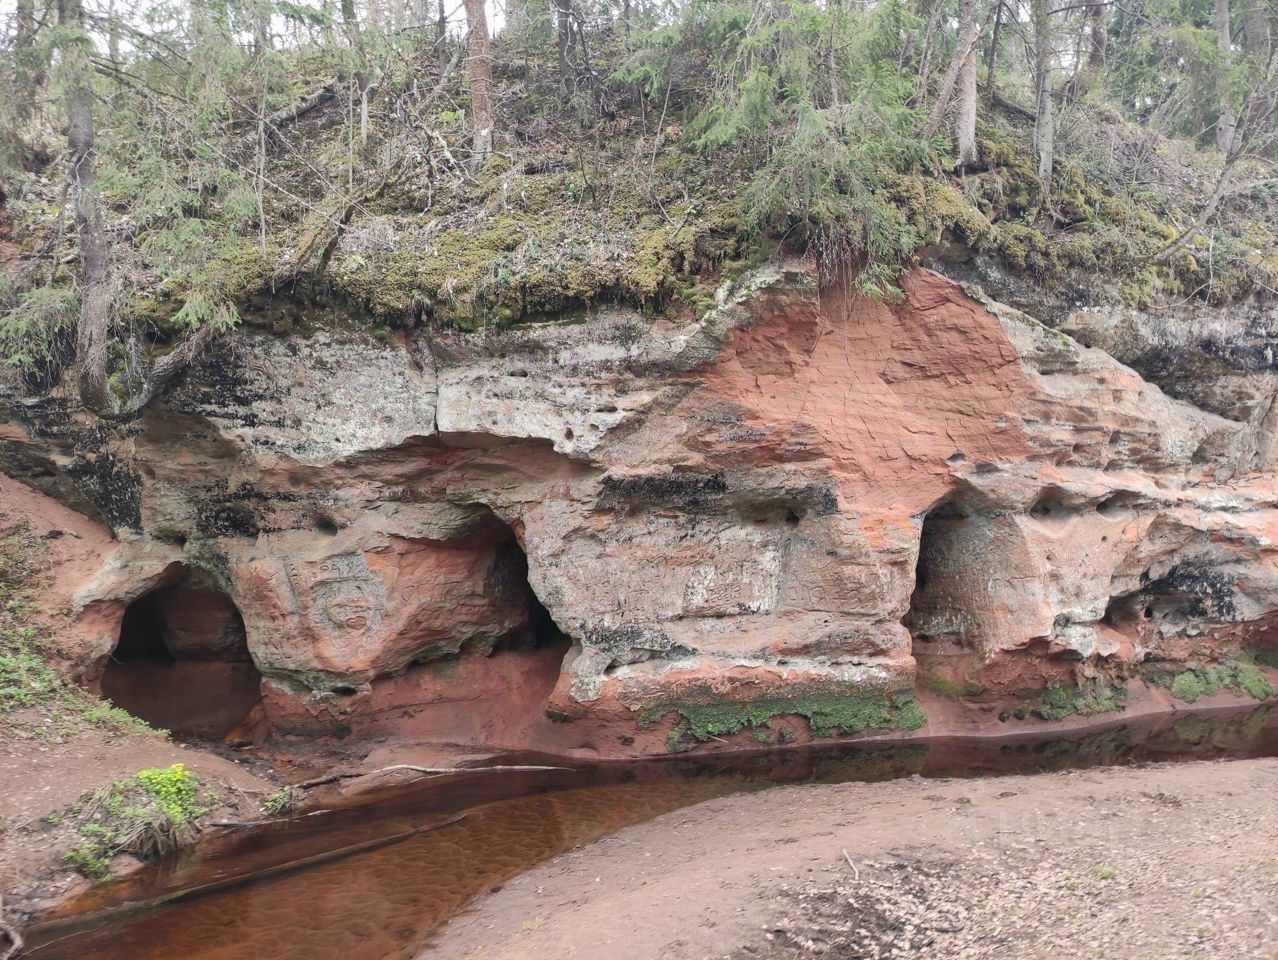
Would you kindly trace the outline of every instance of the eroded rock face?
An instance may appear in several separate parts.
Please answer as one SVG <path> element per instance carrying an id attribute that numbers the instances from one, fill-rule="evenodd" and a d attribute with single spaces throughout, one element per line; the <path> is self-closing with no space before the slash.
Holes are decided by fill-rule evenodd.
<path id="1" fill-rule="evenodd" d="M 1048 683 L 1121 677 L 1157 662 L 1198 665 L 1230 650 L 1278 646 L 1278 567 L 1271 425 L 1258 399 L 1237 409 L 1174 399 L 1105 352 L 924 269 L 906 276 L 902 301 L 882 304 L 818 286 L 808 265 L 785 263 L 721 293 L 715 310 L 682 323 L 604 307 L 580 323 L 468 333 L 421 330 L 387 343 L 340 330 L 297 341 L 246 330 L 229 339 L 139 421 L 110 431 L 88 424 L 50 430 L 39 407 L 16 404 L 0 441 L 4 463 L 41 463 L 50 496 L 70 487 L 112 522 L 119 542 L 79 584 L 74 607 L 87 624 L 77 652 L 87 674 L 111 650 L 110 610 L 162 585 L 176 565 L 201 570 L 240 610 L 252 659 L 265 677 L 265 707 L 279 729 L 383 732 L 617 755 L 671 749 L 787 714 L 797 734 L 918 724 L 917 688 L 959 686 L 970 705 L 996 710 L 1037 696 Z M 137 509 L 123 512 L 99 486 L 76 484 L 72 465 L 109 459 Z"/>

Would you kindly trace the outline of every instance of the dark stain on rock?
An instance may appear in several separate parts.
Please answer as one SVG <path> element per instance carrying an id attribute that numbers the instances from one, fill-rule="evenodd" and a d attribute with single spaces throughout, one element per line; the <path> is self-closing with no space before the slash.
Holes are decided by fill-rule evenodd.
<path id="1" fill-rule="evenodd" d="M 125 528 L 141 532 L 142 527 L 141 506 L 141 476 L 112 453 L 107 452 L 92 456 L 78 456 L 65 468 L 65 472 L 89 501 L 95 505 L 113 529 Z"/>
<path id="2" fill-rule="evenodd" d="M 673 474 L 620 477 L 610 475 L 603 478 L 601 501 L 610 506 L 622 502 L 668 506 L 689 510 L 701 509 L 717 501 L 728 489 L 723 472 L 717 472 L 709 475 Z"/>

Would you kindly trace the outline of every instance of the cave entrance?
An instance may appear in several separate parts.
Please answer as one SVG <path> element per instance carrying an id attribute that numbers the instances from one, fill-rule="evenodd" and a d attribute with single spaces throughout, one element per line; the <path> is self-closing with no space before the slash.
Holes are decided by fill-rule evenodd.
<path id="1" fill-rule="evenodd" d="M 380 734 L 406 735 L 420 740 L 522 749 L 553 749 L 556 726 L 546 714 L 573 642 L 557 625 L 529 579 L 529 560 L 514 528 L 486 509 L 480 520 L 468 529 L 465 542 L 454 549 L 473 558 L 470 577 L 478 573 L 481 579 L 469 581 L 448 605 L 448 614 L 436 623 L 421 654 L 402 672 L 383 675 L 373 681 L 365 715 Z"/>
<path id="2" fill-rule="evenodd" d="M 960 613 L 966 605 L 966 598 L 959 595 L 963 572 L 959 566 L 965 559 L 964 543 L 970 536 L 972 522 L 968 512 L 953 501 L 945 501 L 935 507 L 925 516 L 921 532 L 914 587 L 909 608 L 903 622 L 916 643 L 943 642 L 962 645 L 965 640 L 964 619 Z"/>
<path id="3" fill-rule="evenodd" d="M 141 720 L 183 736 L 222 739 L 240 726 L 259 701 L 261 676 L 249 654 L 243 620 L 233 601 L 224 593 L 190 575 L 177 584 L 162 587 L 135 600 L 125 610 L 119 640 L 104 669 L 101 685 L 102 695 Z"/>
<path id="4" fill-rule="evenodd" d="M 504 561 L 500 566 L 507 581 L 503 588 L 515 598 L 515 602 L 525 604 L 527 611 L 526 625 L 501 639 L 495 651 L 508 650 L 535 651 L 548 650 L 557 655 L 560 662 L 571 646 L 571 639 L 558 627 L 550 613 L 535 592 L 529 580 L 527 554 L 511 532 L 509 541 L 503 545 Z"/>
<path id="5" fill-rule="evenodd" d="M 990 526 L 988 516 L 973 511 L 973 496 L 941 501 L 924 517 L 909 608 L 902 622 L 909 633 L 920 685 L 950 698 L 965 697 L 982 690 L 982 655 L 979 651 L 990 621 L 984 582 L 990 572 Z"/>

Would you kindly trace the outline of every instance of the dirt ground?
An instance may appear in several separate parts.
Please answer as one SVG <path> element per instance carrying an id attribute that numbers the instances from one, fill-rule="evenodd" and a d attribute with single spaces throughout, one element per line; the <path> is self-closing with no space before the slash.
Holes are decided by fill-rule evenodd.
<path id="1" fill-rule="evenodd" d="M 76 841 L 70 826 L 49 823 L 45 817 L 63 812 L 81 796 L 140 770 L 183 763 L 220 797 L 218 816 L 235 816 L 238 806 L 250 811 L 257 809 L 254 800 L 275 787 L 240 765 L 207 752 L 167 741 L 160 735 L 84 725 L 67 719 L 58 734 L 43 734 L 38 717 L 11 714 L 2 718 L 4 730 L 0 735 L 0 896 L 6 895 L 5 906 L 11 911 L 31 907 L 35 902 L 55 898 L 86 882 L 61 863 L 62 854 Z"/>
<path id="2" fill-rule="evenodd" d="M 1097 769 L 973 780 L 929 780 L 789 786 L 709 801 L 653 820 L 545 863 L 477 902 L 448 926 L 422 960 L 527 960 L 531 958 L 633 960 L 779 960 L 908 957 L 1037 960 L 1168 960 L 1274 960 L 1278 955 L 1278 758 Z"/>

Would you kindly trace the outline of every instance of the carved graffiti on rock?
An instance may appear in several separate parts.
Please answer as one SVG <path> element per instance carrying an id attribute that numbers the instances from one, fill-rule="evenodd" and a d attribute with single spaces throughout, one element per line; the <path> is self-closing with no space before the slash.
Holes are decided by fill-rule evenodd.
<path id="1" fill-rule="evenodd" d="M 385 586 L 370 570 L 361 553 L 333 555 L 313 564 L 291 564 L 291 581 L 303 588 L 297 592 L 305 598 L 307 620 L 336 643 L 354 651 L 363 652 L 373 641 L 371 634 L 381 625 L 386 609 Z"/>

